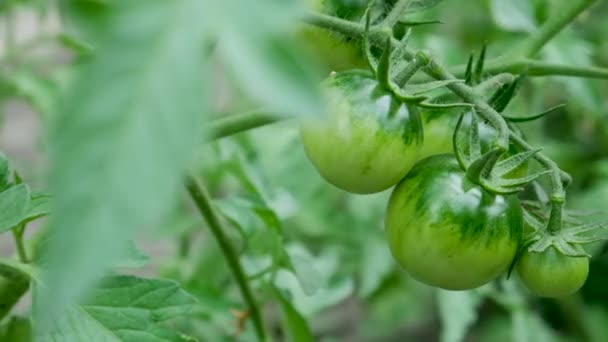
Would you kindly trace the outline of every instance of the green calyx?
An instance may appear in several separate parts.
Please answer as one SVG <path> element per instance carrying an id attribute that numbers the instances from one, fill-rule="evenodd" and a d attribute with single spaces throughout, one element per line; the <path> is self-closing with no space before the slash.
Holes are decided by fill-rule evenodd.
<path id="1" fill-rule="evenodd" d="M 471 104 L 459 102 L 449 103 L 441 103 L 436 101 L 437 96 L 428 95 L 434 91 L 444 89 L 451 84 L 465 82 L 458 79 L 443 80 L 412 84 L 409 83 L 415 75 L 426 67 L 430 62 L 430 58 L 423 51 L 418 51 L 412 60 L 407 62 L 405 58 L 411 30 L 407 30 L 396 46 L 392 43 L 394 34 L 392 28 L 380 27 L 379 30 L 387 30 L 391 33 L 387 37 L 380 53 L 373 51 L 370 36 L 379 29 L 372 31 L 371 17 L 369 8 L 365 14 L 365 29 L 363 43 L 364 55 L 372 72 L 378 81 L 381 88 L 394 94 L 396 98 L 406 103 L 415 105 L 422 108 L 441 109 L 460 107 L 471 108 Z"/>
<path id="2" fill-rule="evenodd" d="M 475 111 L 466 111 L 461 116 L 457 124 L 453 137 L 453 143 L 455 154 L 460 165 L 466 172 L 469 179 L 473 182 L 482 186 L 487 190 L 494 193 L 506 195 L 516 193 L 523 190 L 523 186 L 550 172 L 545 170 L 515 178 L 509 177 L 513 171 L 525 165 L 539 151 L 526 151 L 505 157 L 507 151 L 498 145 L 493 147 L 488 151 L 482 154 L 482 145 L 479 130 L 480 125 Z M 464 124 L 466 118 L 468 124 Z"/>

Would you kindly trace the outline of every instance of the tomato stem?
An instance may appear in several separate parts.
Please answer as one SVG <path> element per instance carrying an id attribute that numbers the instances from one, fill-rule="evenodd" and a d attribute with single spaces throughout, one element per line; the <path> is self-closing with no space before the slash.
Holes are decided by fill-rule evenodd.
<path id="1" fill-rule="evenodd" d="M 384 19 L 382 23 L 383 26 L 393 27 L 401 18 L 401 17 L 410 4 L 411 0 L 400 0 L 395 4 L 390 11 Z"/>
<path id="2" fill-rule="evenodd" d="M 562 230 L 563 224 L 563 216 L 564 198 L 560 196 L 551 196 L 551 208 L 550 215 L 547 228 L 550 233 L 556 233 Z"/>
<path id="3" fill-rule="evenodd" d="M 567 2 L 564 8 L 554 11 L 552 16 L 535 32 L 522 42 L 520 46 L 514 50 L 516 55 L 527 57 L 532 57 L 538 53 L 544 45 L 558 34 L 564 27 L 575 20 L 577 16 L 595 2 L 597 0 L 580 0 Z"/>
<path id="4" fill-rule="evenodd" d="M 23 236 L 25 229 L 25 224 L 20 224 L 12 229 L 13 236 L 14 238 L 17 251 L 20 260 L 24 263 L 28 263 L 28 259 L 26 251 L 23 240 Z"/>
<path id="5" fill-rule="evenodd" d="M 417 72 L 424 66 L 428 63 L 428 57 L 420 52 L 416 57 L 409 62 L 395 77 L 395 83 L 401 88 L 405 86 L 406 84 L 414 75 Z"/>
<path id="6" fill-rule="evenodd" d="M 242 295 L 249 309 L 259 341 L 266 341 L 266 337 L 262 315 L 258 305 L 252 293 L 249 283 L 237 254 L 232 245 L 225 234 L 218 214 L 213 207 L 210 197 L 205 188 L 192 176 L 187 176 L 185 180 L 185 186 L 192 199 L 202 215 L 220 247 L 233 274 L 236 279 Z"/>
<path id="7" fill-rule="evenodd" d="M 211 135 L 209 140 L 214 140 L 233 135 L 245 131 L 280 121 L 284 119 L 288 119 L 290 117 L 282 116 L 284 117 L 262 110 L 257 110 L 246 113 L 231 115 L 212 121 L 210 124 Z"/>

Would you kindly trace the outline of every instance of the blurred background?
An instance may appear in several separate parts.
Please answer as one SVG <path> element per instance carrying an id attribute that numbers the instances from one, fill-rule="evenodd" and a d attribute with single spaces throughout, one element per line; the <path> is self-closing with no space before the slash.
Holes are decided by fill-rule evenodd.
<path id="1" fill-rule="evenodd" d="M 306 321 L 316 341 L 531 341 L 608 341 L 608 247 L 603 244 L 594 245 L 589 279 L 580 293 L 559 301 L 536 298 L 525 293 L 517 279 L 501 280 L 477 290 L 464 292 L 441 291 L 416 282 L 399 269 L 387 249 L 382 223 L 389 191 L 375 195 L 357 196 L 339 191 L 323 181 L 306 158 L 299 139 L 297 122 L 289 120 L 204 145 L 199 149 L 196 168 L 209 187 L 217 205 L 232 228 L 229 233 L 241 253 L 243 261 L 277 340 L 287 339 L 290 333 L 281 327 L 280 306 L 289 306 L 296 318 Z M 87 48 L 64 34 L 56 7 L 43 1 L 0 1 L 1 38 L 0 51 L 0 149 L 33 187 L 45 188 L 48 168 L 44 129 L 54 99 L 69 75 L 79 49 Z M 520 125 L 531 144 L 541 148 L 575 179 L 569 190 L 569 207 L 604 210 L 608 199 L 608 87 L 607 81 L 560 77 L 529 78 L 507 112 L 520 115 L 538 112 L 564 102 L 567 107 L 537 122 Z M 146 266 L 131 273 L 175 279 L 200 301 L 189 317 L 172 322 L 183 332 L 205 341 L 254 340 L 251 326 L 241 329 L 235 310 L 243 310 L 239 292 L 215 242 L 201 227 L 202 223 L 185 196 L 173 204 L 168 220 L 139 233 L 138 246 L 151 258 Z M 489 58 L 496 56 L 533 31 L 566 0 L 505 0 L 445 1 L 432 9 L 415 15 L 411 19 L 437 19 L 443 23 L 414 28 L 411 46 L 430 50 L 445 65 L 465 64 L 470 51 L 478 51 L 487 41 Z M 608 67 L 608 3 L 600 1 L 541 51 L 542 60 L 575 65 Z M 333 71 L 365 67 L 359 44 L 334 34 L 299 23 L 291 37 L 319 67 L 315 76 L 321 78 Z M 214 112 L 219 113 L 243 113 L 256 104 L 228 72 L 230 66 L 222 58 L 213 58 Z M 346 0 L 309 0 L 308 8 L 349 19 L 359 19 L 368 1 Z M 266 286 L 269 281 L 287 294 L 285 304 Z M 0 255 L 13 254 L 12 240 L 3 238 Z"/>

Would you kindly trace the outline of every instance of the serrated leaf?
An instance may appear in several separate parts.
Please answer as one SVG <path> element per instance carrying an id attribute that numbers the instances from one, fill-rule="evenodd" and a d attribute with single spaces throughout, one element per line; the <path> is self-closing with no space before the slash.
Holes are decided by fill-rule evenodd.
<path id="1" fill-rule="evenodd" d="M 168 280 L 138 278 L 131 276 L 113 276 L 105 279 L 90 292 L 82 303 L 70 308 L 58 317 L 54 317 L 49 331 L 36 335 L 36 341 L 44 342 L 101 341 L 132 342 L 145 342 L 184 341 L 185 339 L 177 332 L 161 326 L 160 322 L 187 314 L 197 300 L 180 288 L 176 282 Z"/>
<path id="2" fill-rule="evenodd" d="M 14 227 L 22 221 L 26 214 L 30 204 L 30 195 L 28 187 L 24 184 L 18 184 L 20 185 L 13 186 L 0 193 L 0 232 L 7 231 Z"/>
<path id="3" fill-rule="evenodd" d="M 160 0 L 113 1 L 100 10 L 87 12 L 83 20 L 98 21 L 99 43 L 94 53 L 79 65 L 79 73 L 62 101 L 49 133 L 51 156 L 50 189 L 54 195 L 53 214 L 49 222 L 50 238 L 41 256 L 46 272 L 44 278 L 47 294 L 42 296 L 36 312 L 38 325 L 44 325 L 44 320 L 71 303 L 105 270 L 119 260 L 127 240 L 131 239 L 136 229 L 155 223 L 166 214 L 181 182 L 182 173 L 203 135 L 205 96 L 203 62 L 205 58 L 204 3 L 197 0 L 166 1 Z"/>
<path id="4" fill-rule="evenodd" d="M 514 32 L 532 32 L 536 29 L 536 25 L 532 9 L 528 0 L 490 0 L 490 7 L 493 18 L 497 25 L 504 30 Z"/>
<path id="5" fill-rule="evenodd" d="M 312 332 L 305 318 L 301 315 L 287 298 L 276 288 L 272 285 L 272 292 L 279 303 L 282 311 L 285 330 L 288 336 L 288 341 L 297 342 L 310 342 L 314 341 Z"/>

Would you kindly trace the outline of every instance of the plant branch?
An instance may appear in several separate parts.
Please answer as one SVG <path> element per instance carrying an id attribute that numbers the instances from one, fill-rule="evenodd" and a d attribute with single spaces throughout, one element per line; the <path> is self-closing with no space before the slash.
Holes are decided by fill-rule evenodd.
<path id="1" fill-rule="evenodd" d="M 210 197 L 205 188 L 201 186 L 197 180 L 192 176 L 187 176 L 185 180 L 185 186 L 189 194 L 209 227 L 225 257 L 230 268 L 237 282 L 244 300 L 247 304 L 259 341 L 266 341 L 266 337 L 262 314 L 250 288 L 249 283 L 237 254 L 224 232 L 219 216 L 212 205 Z"/>
<path id="2" fill-rule="evenodd" d="M 564 8 L 559 10 L 553 15 L 534 33 L 525 40 L 522 43 L 519 47 L 515 49 L 514 55 L 528 57 L 532 57 L 538 53 L 545 44 L 549 41 L 567 25 L 573 21 L 577 16 L 595 2 L 597 0 L 572 0 L 567 2 L 567 6 Z"/>
<path id="3" fill-rule="evenodd" d="M 23 235 L 25 231 L 25 224 L 21 224 L 16 227 L 13 228 L 12 231 L 15 242 L 16 247 L 19 258 L 22 263 L 29 263 L 26 250 L 23 240 Z"/>
<path id="4" fill-rule="evenodd" d="M 521 74 L 525 72 L 527 76 L 561 76 L 608 79 L 608 68 L 590 67 L 583 67 L 560 64 L 550 63 L 524 58 L 506 61 L 501 57 L 487 61 L 484 69 L 485 73 L 494 74 L 506 72 L 516 74 Z M 449 67 L 449 71 L 457 77 L 464 77 L 466 66 L 465 64 Z"/>
<path id="5" fill-rule="evenodd" d="M 211 131 L 211 140 L 213 140 L 232 135 L 240 132 L 270 124 L 282 120 L 281 116 L 259 110 L 246 113 L 227 116 L 220 119 L 215 120 L 210 123 Z"/>
<path id="6" fill-rule="evenodd" d="M 383 20 L 382 25 L 389 27 L 393 27 L 399 20 L 402 15 L 408 7 L 411 1 L 412 0 L 400 0 L 395 4 L 391 10 Z"/>

